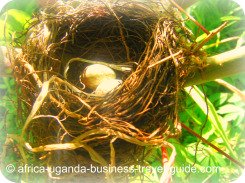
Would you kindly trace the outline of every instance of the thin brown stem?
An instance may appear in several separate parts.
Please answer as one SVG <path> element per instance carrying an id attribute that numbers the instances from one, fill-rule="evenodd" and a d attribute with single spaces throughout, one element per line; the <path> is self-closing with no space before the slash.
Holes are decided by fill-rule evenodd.
<path id="1" fill-rule="evenodd" d="M 209 33 L 211 34 L 207 34 L 209 35 L 200 43 L 196 44 L 194 48 L 193 47 L 193 52 L 195 52 L 202 48 L 203 46 L 215 36 L 223 29 L 224 29 L 227 24 L 227 22 L 226 22 L 221 25 L 221 26 L 214 30 Z"/>
<path id="2" fill-rule="evenodd" d="M 163 59 L 161 59 L 161 60 L 154 63 L 148 66 L 148 68 L 150 68 L 162 63 L 167 61 L 177 56 L 183 52 L 181 51 L 178 52 L 170 55 L 171 56 L 166 57 Z"/>
<path id="3" fill-rule="evenodd" d="M 236 164 L 242 168 L 245 168 L 245 166 L 240 162 L 233 158 L 229 155 L 213 144 L 204 138 L 200 135 L 195 132 L 184 124 L 182 123 L 181 122 L 181 126 L 191 134 L 197 137 L 198 138 L 204 143 L 208 145 L 213 148 L 226 157 L 231 161 Z"/>
<path id="4" fill-rule="evenodd" d="M 245 94 L 240 90 L 234 86 L 225 81 L 221 79 L 217 79 L 214 81 L 221 85 L 225 87 L 231 91 L 235 93 L 245 102 Z"/>
<path id="5" fill-rule="evenodd" d="M 192 23 L 194 23 L 205 33 L 209 35 L 210 33 L 207 29 L 196 20 L 195 19 L 195 18 L 190 15 L 180 6 L 173 0 L 170 0 L 171 3 L 178 9 L 179 9 L 179 11 L 183 13 L 192 21 L 194 22 Z"/>

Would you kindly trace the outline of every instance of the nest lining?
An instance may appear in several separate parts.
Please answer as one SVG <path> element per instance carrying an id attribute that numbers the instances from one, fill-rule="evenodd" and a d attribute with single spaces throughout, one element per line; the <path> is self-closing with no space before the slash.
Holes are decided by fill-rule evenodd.
<path id="1" fill-rule="evenodd" d="M 21 97 L 27 119 L 23 124 L 22 137 L 32 146 L 28 148 L 33 152 L 45 152 L 49 151 L 56 155 L 57 150 L 75 150 L 72 154 L 73 158 L 82 157 L 88 160 L 79 163 L 84 164 L 94 163 L 102 165 L 115 164 L 120 165 L 124 164 L 131 165 L 144 158 L 144 146 L 156 147 L 163 146 L 168 146 L 167 139 L 171 137 L 177 137 L 180 133 L 178 126 L 178 113 L 182 99 L 181 90 L 184 86 L 185 78 L 197 69 L 202 67 L 201 58 L 205 56 L 202 52 L 198 51 L 193 54 L 191 45 L 194 43 L 189 32 L 183 25 L 183 21 L 175 17 L 178 13 L 173 7 L 151 1 L 144 3 L 137 1 L 120 1 L 110 4 L 100 1 L 78 1 L 72 0 L 65 3 L 58 3 L 40 12 L 27 33 L 27 38 L 22 47 L 22 54 L 13 62 L 16 69 L 15 76 L 20 85 L 21 91 Z M 79 82 L 81 71 L 89 64 L 80 62 L 73 62 L 69 67 L 66 79 L 64 72 L 66 64 L 73 58 L 81 58 L 115 64 L 125 64 L 136 63 L 131 73 L 119 75 L 124 82 L 116 90 L 103 97 L 91 95 L 91 91 L 84 89 Z"/>

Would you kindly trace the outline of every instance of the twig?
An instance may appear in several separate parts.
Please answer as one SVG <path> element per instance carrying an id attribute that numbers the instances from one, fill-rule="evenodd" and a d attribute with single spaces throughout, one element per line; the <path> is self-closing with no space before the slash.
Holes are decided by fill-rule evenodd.
<path id="1" fill-rule="evenodd" d="M 225 81 L 221 79 L 216 79 L 215 82 L 216 82 L 232 91 L 232 92 L 236 93 L 245 103 L 245 94 L 234 86 Z"/>
<path id="2" fill-rule="evenodd" d="M 181 53 L 183 52 L 181 51 L 178 52 L 173 54 L 172 54 L 169 56 L 159 61 L 154 63 L 147 67 L 149 68 L 154 67 L 154 66 L 162 63 L 167 61 L 168 60 L 173 58 L 174 57 L 175 57 Z"/>
<path id="3" fill-rule="evenodd" d="M 212 44 L 203 46 L 202 48 L 205 50 L 215 46 L 219 46 L 218 45 L 232 41 L 236 41 L 241 37 L 235 36 L 234 37 L 230 37 L 222 40 L 221 41 L 217 41 L 217 42 Z"/>
<path id="4" fill-rule="evenodd" d="M 23 60 L 20 62 L 24 65 L 22 66 L 27 69 L 28 73 L 32 75 L 33 78 L 36 82 L 38 87 L 41 88 L 42 86 L 42 82 L 32 66 L 33 65 L 30 65 L 27 61 Z"/>
<path id="5" fill-rule="evenodd" d="M 205 44 L 221 31 L 223 29 L 224 29 L 227 24 L 227 22 L 226 22 L 221 25 L 221 26 L 214 30 L 209 33 L 211 34 L 207 34 L 209 35 L 200 43 L 199 43 L 196 45 L 195 46 L 193 49 L 193 52 L 195 52 L 203 47 L 204 45 Z"/>
<path id="6" fill-rule="evenodd" d="M 181 122 L 181 126 L 185 129 L 191 134 L 197 137 L 198 138 L 204 143 L 210 146 L 226 157 L 233 162 L 242 168 L 245 168 L 245 166 L 240 162 L 233 158 L 229 155 L 213 144 L 204 138 L 200 135 L 195 132 L 184 124 L 182 123 Z"/>
<path id="7" fill-rule="evenodd" d="M 170 0 L 170 1 L 175 7 L 179 9 L 179 11 L 183 13 L 192 21 L 194 22 L 192 23 L 195 23 L 202 31 L 208 35 L 211 33 L 202 25 L 190 15 L 180 6 L 173 0 Z"/>
<path id="8" fill-rule="evenodd" d="M 120 19 L 117 15 L 113 10 L 110 5 L 110 3 L 107 4 L 106 2 L 105 5 L 112 14 L 116 19 L 117 21 L 120 34 L 122 41 L 124 45 L 126 52 L 127 60 L 129 63 L 131 59 L 130 58 L 130 51 L 126 41 L 126 37 L 125 39 L 123 28 L 124 30 L 124 26 L 120 20 Z"/>

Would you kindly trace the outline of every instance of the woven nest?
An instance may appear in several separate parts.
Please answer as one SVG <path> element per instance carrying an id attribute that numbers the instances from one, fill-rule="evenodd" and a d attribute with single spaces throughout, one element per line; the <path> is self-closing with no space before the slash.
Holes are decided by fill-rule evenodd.
<path id="1" fill-rule="evenodd" d="M 190 33 L 181 20 L 178 11 L 168 1 L 160 3 L 156 1 L 118 1 L 114 3 L 106 3 L 102 1 L 85 1 L 71 0 L 65 3 L 57 3 L 39 12 L 35 17 L 26 35 L 26 40 L 22 45 L 22 53 L 14 62 L 16 79 L 21 89 L 20 98 L 22 103 L 20 116 L 26 119 L 23 124 L 22 133 L 27 149 L 40 155 L 46 155 L 42 161 L 50 165 L 64 164 L 65 165 L 78 163 L 86 166 L 91 164 L 100 165 L 130 165 L 137 164 L 147 156 L 147 152 L 156 147 L 169 146 L 166 140 L 171 137 L 176 137 L 181 133 L 178 124 L 178 112 L 182 106 L 183 96 L 181 92 L 185 82 L 185 78 L 201 67 L 204 54 L 200 52 L 192 52 L 192 47 L 195 43 Z M 117 88 L 103 96 L 95 95 L 81 83 L 79 79 L 82 72 L 89 63 L 78 60 L 85 59 L 92 61 L 98 61 L 116 66 L 127 65 L 131 68 L 130 72 L 122 72 L 115 70 L 116 74 L 123 82 Z M 145 146 L 149 149 L 145 152 Z"/>

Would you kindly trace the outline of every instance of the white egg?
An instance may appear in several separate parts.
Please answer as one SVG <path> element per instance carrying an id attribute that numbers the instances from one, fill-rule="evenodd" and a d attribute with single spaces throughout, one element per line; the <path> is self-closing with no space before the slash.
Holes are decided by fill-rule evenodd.
<path id="1" fill-rule="evenodd" d="M 97 87 L 103 80 L 110 79 L 115 79 L 116 77 L 116 73 L 111 68 L 104 65 L 98 64 L 93 64 L 86 67 L 83 72 L 80 76 L 80 81 L 88 88 L 93 89 L 93 90 L 97 88 Z"/>
<path id="2" fill-rule="evenodd" d="M 122 84 L 122 80 L 116 79 L 106 79 L 102 81 L 98 86 L 94 92 L 94 94 L 103 96 L 112 91 L 116 88 L 121 84 Z"/>

